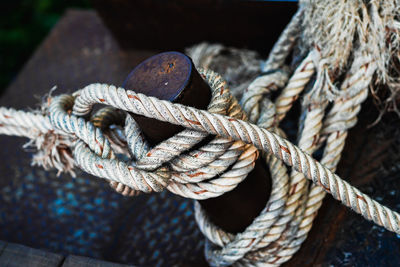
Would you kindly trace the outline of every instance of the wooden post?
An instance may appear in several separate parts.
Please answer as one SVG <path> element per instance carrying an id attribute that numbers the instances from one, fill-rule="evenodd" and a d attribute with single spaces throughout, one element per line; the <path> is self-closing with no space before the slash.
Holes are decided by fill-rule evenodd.
<path id="1" fill-rule="evenodd" d="M 154 56 L 141 63 L 129 74 L 123 85 L 124 88 L 172 102 L 190 106 L 200 109 L 206 109 L 211 99 L 211 91 L 208 85 L 201 77 L 195 68 L 190 58 L 179 52 L 166 52 Z M 254 169 L 245 180 L 241 183 L 233 190 L 219 197 L 200 201 L 200 203 L 207 212 L 214 223 L 229 232 L 235 233 L 243 231 L 261 211 L 264 208 L 270 193 L 270 177 L 268 172 L 261 161 L 259 159 Z M 166 139 L 183 130 L 182 126 L 178 126 L 137 115 L 133 115 L 140 126 L 143 132 L 149 142 L 154 145 Z"/>

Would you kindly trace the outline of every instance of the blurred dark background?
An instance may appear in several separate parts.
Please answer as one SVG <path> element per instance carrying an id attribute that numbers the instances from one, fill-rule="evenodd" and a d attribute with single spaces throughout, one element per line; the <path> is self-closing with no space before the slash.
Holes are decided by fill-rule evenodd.
<path id="1" fill-rule="evenodd" d="M 61 0 L 56 1 L 50 0 L 16 0 L 14 1 L 3 1 L 0 11 L 0 96 L 6 87 L 15 77 L 20 69 L 43 39 L 57 22 L 67 8 L 81 8 L 86 9 L 92 7 L 88 0 Z"/>

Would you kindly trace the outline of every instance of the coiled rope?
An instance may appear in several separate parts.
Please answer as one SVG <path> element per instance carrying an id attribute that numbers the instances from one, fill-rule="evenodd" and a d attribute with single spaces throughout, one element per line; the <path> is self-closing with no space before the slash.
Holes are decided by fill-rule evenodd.
<path id="1" fill-rule="evenodd" d="M 399 214 L 373 200 L 334 174 L 344 146 L 348 130 L 356 124 L 361 105 L 368 96 L 369 87 L 378 81 L 393 86 L 397 85 L 397 77 L 389 76 L 393 54 L 397 56 L 399 23 L 394 15 L 398 10 L 393 1 L 352 1 L 334 0 L 325 6 L 316 1 L 301 1 L 301 7 L 280 37 L 263 67 L 263 74 L 252 82 L 244 92 L 239 105 L 220 76 L 209 70 L 198 70 L 212 89 L 212 101 L 206 111 L 171 103 L 105 84 L 92 84 L 70 95 L 55 96 L 43 112 L 24 112 L 0 107 L 0 133 L 28 137 L 38 149 L 32 163 L 72 173 L 76 165 L 90 174 L 109 180 L 112 187 L 123 194 L 132 196 L 139 192 L 161 191 L 165 188 L 179 195 L 194 199 L 216 197 L 235 188 L 253 168 L 259 150 L 270 169 L 272 180 L 272 190 L 270 198 L 262 212 L 243 233 L 236 234 L 228 233 L 211 222 L 199 204 L 195 204 L 195 215 L 200 228 L 206 237 L 206 258 L 212 266 L 243 265 L 279 265 L 290 259 L 305 240 L 326 192 L 365 218 L 400 235 Z M 185 127 L 184 131 L 151 148 L 143 137 L 134 119 L 126 111 Z M 302 110 L 297 146 L 288 141 L 279 125 L 293 105 L 302 96 Z M 376 31 L 384 24 L 388 25 L 386 31 L 391 38 L 385 38 L 391 45 L 381 46 Z M 287 59 L 296 47 L 300 51 L 296 56 L 295 68 L 286 65 Z M 209 133 L 217 136 L 210 142 L 193 150 Z M 95 104 L 108 105 L 87 119 Z M 316 161 L 311 155 L 318 150 L 322 151 L 321 162 Z M 269 94 L 279 90 L 279 96 L 273 101 Z M 334 35 L 343 25 L 345 34 Z M 353 38 L 349 44 L 349 36 Z"/>

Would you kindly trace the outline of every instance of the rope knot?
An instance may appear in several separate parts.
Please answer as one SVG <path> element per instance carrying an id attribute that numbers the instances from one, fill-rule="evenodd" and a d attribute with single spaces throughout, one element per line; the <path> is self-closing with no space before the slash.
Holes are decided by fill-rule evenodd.
<path id="1" fill-rule="evenodd" d="M 152 147 L 145 140 L 138 124 L 126 111 L 133 107 L 141 114 L 152 116 L 158 114 L 167 114 L 173 119 L 175 114 L 184 112 L 186 115 L 184 123 L 189 126 L 204 125 L 203 121 L 190 113 L 190 108 L 183 107 L 182 111 L 168 109 L 165 105 L 157 105 L 158 112 L 155 112 L 151 97 L 145 97 L 132 91 L 101 84 L 92 84 L 76 92 L 73 96 L 63 95 L 56 98 L 52 101 L 50 108 L 50 121 L 55 128 L 62 131 L 67 135 L 75 135 L 77 140 L 73 149 L 73 153 L 77 164 L 85 171 L 96 176 L 109 179 L 113 188 L 125 195 L 134 195 L 139 191 L 145 192 L 160 191 L 166 188 L 176 194 L 195 199 L 203 199 L 218 196 L 233 189 L 246 178 L 248 173 L 254 168 L 254 163 L 258 156 L 258 151 L 251 145 L 246 144 L 242 141 L 235 141 L 231 138 L 216 136 L 199 148 L 195 147 L 208 136 L 208 132 L 187 129 Z M 199 73 L 208 83 L 212 89 L 212 98 L 207 110 L 210 113 L 229 116 L 233 120 L 247 118 L 237 101 L 231 94 L 226 83 L 219 75 L 212 71 L 199 69 Z M 100 109 L 90 116 L 95 103 L 117 106 L 119 109 L 107 107 Z"/>

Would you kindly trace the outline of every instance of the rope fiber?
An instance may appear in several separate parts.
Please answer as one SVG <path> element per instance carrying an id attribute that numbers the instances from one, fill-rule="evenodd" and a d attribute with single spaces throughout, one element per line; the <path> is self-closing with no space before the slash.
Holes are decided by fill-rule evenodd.
<path id="1" fill-rule="evenodd" d="M 307 236 L 324 198 L 327 193 L 365 218 L 400 235 L 400 215 L 367 196 L 334 173 L 340 160 L 348 132 L 356 123 L 362 104 L 371 92 L 375 94 L 379 86 L 387 85 L 392 95 L 388 101 L 392 101 L 397 92 L 399 78 L 397 69 L 400 23 L 399 5 L 395 0 L 373 1 L 357 0 L 353 1 L 337 0 L 322 4 L 317 0 L 300 1 L 300 7 L 276 43 L 259 72 L 260 76 L 254 78 L 257 61 L 254 54 L 236 49 L 203 43 L 187 50 L 196 63 L 205 67 L 215 65 L 226 49 L 239 58 L 245 67 L 225 70 L 229 77 L 240 77 L 241 82 L 236 84 L 232 94 L 223 78 L 213 70 L 198 68 L 199 73 L 212 89 L 212 99 L 207 110 L 198 110 L 106 84 L 91 84 L 71 95 L 50 96 L 41 111 L 27 112 L 0 107 L 0 134 L 20 136 L 31 139 L 27 145 L 38 148 L 31 164 L 73 174 L 77 167 L 97 177 L 106 179 L 115 190 L 127 196 L 134 196 L 141 192 L 159 192 L 166 189 L 180 196 L 197 200 L 217 197 L 234 189 L 253 169 L 257 158 L 262 157 L 271 172 L 272 190 L 269 199 L 260 215 L 241 233 L 232 234 L 214 225 L 199 204 L 195 202 L 195 217 L 201 231 L 206 237 L 205 255 L 211 266 L 260 266 L 279 265 L 287 261 L 297 252 Z M 183 131 L 153 147 L 147 143 L 138 125 L 129 112 L 185 127 Z M 296 145 L 288 140 L 280 125 L 296 101 L 302 101 Z M 318 150 L 322 155 L 319 162 L 312 157 Z M 107 105 L 94 113 L 93 108 L 97 104 Z M 209 134 L 216 136 L 203 144 Z M 290 65 L 288 59 L 292 54 L 293 59 Z"/>

